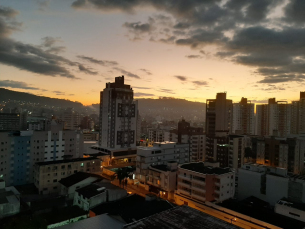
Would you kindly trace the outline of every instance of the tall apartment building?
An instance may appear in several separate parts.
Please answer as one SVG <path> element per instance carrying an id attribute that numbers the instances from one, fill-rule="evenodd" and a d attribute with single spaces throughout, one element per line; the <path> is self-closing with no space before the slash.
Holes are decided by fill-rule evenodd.
<path id="1" fill-rule="evenodd" d="M 39 162 L 34 165 L 34 183 L 38 190 L 40 194 L 44 194 L 59 193 L 61 192 L 61 187 L 59 182 L 60 180 L 78 172 L 83 172 L 94 173 L 100 171 L 101 161 L 97 158 L 90 157 L 88 158 L 79 158 L 67 160 L 54 161 L 46 162 Z"/>
<path id="2" fill-rule="evenodd" d="M 256 105 L 256 123 L 255 134 L 259 136 L 265 136 L 269 134 L 268 127 L 268 104 L 263 104 L 261 105 Z"/>
<path id="3" fill-rule="evenodd" d="M 255 132 L 255 127 L 254 108 L 255 104 L 252 103 L 247 100 L 247 98 L 242 98 L 240 102 L 238 103 L 234 103 L 233 106 L 233 118 L 232 133 L 238 134 L 242 134 L 253 135 Z"/>
<path id="4" fill-rule="evenodd" d="M 25 112 L 18 112 L 18 111 L 15 113 L 0 113 L 0 130 L 5 131 L 11 131 L 26 130 L 26 117 L 27 113 Z"/>
<path id="5" fill-rule="evenodd" d="M 232 170 L 228 168 L 223 168 L 206 166 L 201 162 L 196 163 L 191 163 L 185 164 L 178 166 L 177 179 L 177 190 L 175 195 L 175 199 L 179 200 L 180 195 L 181 196 L 191 201 L 201 202 L 212 201 L 220 202 L 234 197 L 235 191 L 235 174 Z"/>
<path id="6" fill-rule="evenodd" d="M 73 131 L 66 131 L 54 129 L 50 131 L 34 131 L 0 132 L 0 174 L 8 185 L 20 185 L 33 182 L 33 167 L 35 163 L 40 162 L 63 160 L 63 158 L 78 158 L 83 156 L 83 136 L 81 132 Z"/>
<path id="7" fill-rule="evenodd" d="M 300 92 L 300 97 L 299 101 L 292 101 L 291 106 L 291 133 L 294 134 L 300 134 L 305 133 L 305 92 Z"/>
<path id="8" fill-rule="evenodd" d="M 275 101 L 275 98 L 271 98 L 273 99 L 269 99 L 269 104 L 268 102 L 269 110 L 269 114 L 268 123 L 269 135 L 273 135 L 275 130 L 276 131 L 278 136 L 284 137 L 290 134 L 290 130 L 291 110 L 291 105 L 286 102 L 288 101 Z"/>
<path id="9" fill-rule="evenodd" d="M 134 148 L 136 146 L 137 126 L 138 105 L 137 101 L 134 101 L 132 88 L 128 85 L 124 84 L 124 76 L 116 77 L 114 83 L 106 83 L 106 87 L 100 94 L 100 136 L 99 143 L 100 147 L 108 149 L 130 148 Z"/>
<path id="10" fill-rule="evenodd" d="M 189 148 L 189 144 L 178 144 L 174 142 L 162 142 L 158 143 L 154 143 L 152 147 L 137 147 L 136 166 L 136 177 L 141 183 L 146 185 L 147 183 L 149 170 L 149 166 L 160 165 L 167 165 L 168 162 L 176 162 L 180 164 L 188 163 L 190 155 Z"/>
<path id="11" fill-rule="evenodd" d="M 209 135 L 214 135 L 218 131 L 226 131 L 230 133 L 232 132 L 232 127 L 233 109 L 232 100 L 230 100 L 226 99 L 226 93 L 217 93 L 216 99 L 207 99 L 206 106 L 206 134 Z"/>
<path id="12" fill-rule="evenodd" d="M 185 143 L 190 144 L 190 150 L 191 162 L 204 161 L 205 159 L 205 150 L 206 136 L 204 132 L 203 133 L 203 128 L 195 127 L 191 127 L 189 122 L 188 124 L 183 118 L 182 120 L 178 122 L 178 129 L 176 129 L 164 132 L 164 140 L 167 141 L 171 141 L 181 143 Z"/>
<path id="13" fill-rule="evenodd" d="M 149 142 L 164 142 L 165 140 L 165 134 L 166 130 L 160 129 L 148 129 L 148 138 Z"/>
<path id="14" fill-rule="evenodd" d="M 292 105 L 287 103 L 287 101 L 276 101 L 275 98 L 270 98 L 268 101 L 268 105 L 258 105 L 257 108 L 256 134 L 260 136 L 264 136 L 269 135 L 269 136 L 274 135 L 282 137 L 285 137 L 289 135 L 291 130 L 291 113 Z"/>
<path id="15" fill-rule="evenodd" d="M 64 128 L 64 129 L 69 130 L 75 130 L 79 129 L 81 122 L 81 117 L 79 113 L 73 110 L 73 108 L 68 108 L 63 112 L 61 116 L 61 120 L 65 123 Z"/>
<path id="16" fill-rule="evenodd" d="M 305 176 L 296 175 L 292 175 L 287 173 L 287 169 L 283 168 L 278 168 L 255 164 L 244 164 L 240 170 L 239 168 L 238 191 L 238 199 L 242 200 L 251 196 L 253 196 L 265 201 L 274 206 L 277 202 L 283 198 L 287 198 L 299 203 L 305 203 Z"/>
<path id="17" fill-rule="evenodd" d="M 246 144 L 246 138 L 245 136 L 237 135 L 229 135 L 229 150 L 228 167 L 229 167 L 236 170 L 235 171 L 239 168 L 244 164 L 244 160 Z"/>
<path id="18" fill-rule="evenodd" d="M 268 166 L 285 168 L 291 173 L 299 174 L 304 171 L 305 148 L 305 139 L 301 137 L 295 138 L 280 138 L 271 136 L 273 137 L 257 138 L 255 149 L 256 147 L 256 163 Z"/>

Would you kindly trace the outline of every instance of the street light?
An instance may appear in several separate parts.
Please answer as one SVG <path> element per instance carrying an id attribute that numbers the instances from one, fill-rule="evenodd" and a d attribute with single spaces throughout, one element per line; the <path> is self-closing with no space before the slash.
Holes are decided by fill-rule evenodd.
<path id="1" fill-rule="evenodd" d="M 232 221 L 234 220 L 235 223 L 237 219 L 238 218 L 234 217 L 231 219 L 231 224 L 233 224 Z"/>

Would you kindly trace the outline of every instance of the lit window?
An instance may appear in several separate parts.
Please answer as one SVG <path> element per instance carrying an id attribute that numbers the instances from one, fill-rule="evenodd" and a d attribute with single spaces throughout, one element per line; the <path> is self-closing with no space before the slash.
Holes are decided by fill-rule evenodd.
<path id="1" fill-rule="evenodd" d="M 81 163 L 81 167 L 85 166 L 84 165 L 84 163 Z"/>

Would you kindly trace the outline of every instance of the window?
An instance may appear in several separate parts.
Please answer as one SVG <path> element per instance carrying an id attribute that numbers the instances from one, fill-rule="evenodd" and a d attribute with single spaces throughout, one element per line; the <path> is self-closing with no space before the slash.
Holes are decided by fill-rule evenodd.
<path id="1" fill-rule="evenodd" d="M 84 162 L 83 164 L 82 162 L 80 166 L 83 167 L 84 166 Z"/>

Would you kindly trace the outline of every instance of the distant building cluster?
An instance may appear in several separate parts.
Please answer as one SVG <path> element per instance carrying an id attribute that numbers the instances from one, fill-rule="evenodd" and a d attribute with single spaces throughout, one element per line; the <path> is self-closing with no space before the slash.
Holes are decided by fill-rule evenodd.
<path id="1" fill-rule="evenodd" d="M 237 104 L 228 99 L 226 93 L 217 93 L 216 98 L 206 100 L 205 123 L 199 124 L 182 116 L 177 122 L 171 120 L 165 121 L 156 116 L 153 123 L 139 115 L 139 103 L 135 100 L 132 87 L 124 83 L 124 76 L 115 77 L 115 82 L 106 84 L 105 89 L 100 92 L 99 116 L 81 114 L 73 109 L 64 109 L 60 115 L 50 117 L 34 115 L 16 110 L 0 114 L 0 218 L 6 218 L 3 225 L 12 225 L 11 217 L 23 217 L 23 209 L 28 209 L 43 218 L 48 228 L 98 228 L 101 224 L 105 228 L 181 228 L 224 228 L 305 228 L 305 137 L 303 128 L 305 94 L 301 91 L 300 100 L 290 103 L 269 99 L 268 104 L 255 105 L 245 97 Z M 63 215 L 58 218 L 53 215 L 55 208 Z"/>

